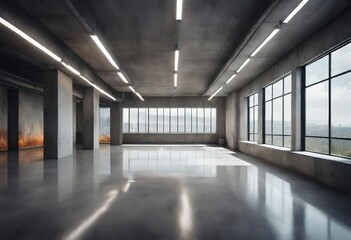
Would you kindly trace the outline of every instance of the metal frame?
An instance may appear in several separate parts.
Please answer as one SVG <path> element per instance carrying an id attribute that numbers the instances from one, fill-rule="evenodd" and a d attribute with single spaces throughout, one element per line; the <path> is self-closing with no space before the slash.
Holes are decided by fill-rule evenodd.
<path id="1" fill-rule="evenodd" d="M 332 111 L 331 107 L 332 95 L 331 96 L 332 88 L 332 80 L 338 77 L 351 73 L 351 69 L 337 74 L 333 76 L 331 75 L 332 53 L 339 49 L 340 49 L 350 43 L 350 41 L 345 42 L 347 43 L 343 43 L 338 46 L 333 48 L 326 53 L 305 64 L 303 68 L 303 90 L 302 94 L 303 98 L 303 124 L 303 132 L 302 136 L 303 148 L 304 151 L 312 152 L 326 155 L 337 156 L 347 158 L 351 158 L 349 157 L 332 154 L 332 145 L 331 147 L 332 140 L 342 140 L 351 141 L 351 138 L 332 137 L 331 126 L 332 128 L 332 118 L 331 111 Z M 325 83 L 326 81 L 328 85 L 328 136 L 318 136 L 306 135 L 306 110 L 307 112 L 306 105 L 306 89 L 319 84 Z M 306 67 L 318 61 L 328 55 L 328 78 L 319 81 L 306 86 Z M 306 138 L 323 139 L 328 139 L 328 153 L 317 152 L 317 151 L 306 150 Z"/>
<path id="2" fill-rule="evenodd" d="M 291 79 L 291 74 L 289 73 L 290 74 L 286 74 L 282 77 L 281 77 L 265 86 L 263 90 L 264 95 L 263 108 L 264 129 L 263 132 L 263 143 L 276 146 L 278 146 L 273 143 L 273 140 L 274 136 L 281 137 L 282 137 L 282 147 L 288 147 L 286 146 L 285 145 L 285 137 L 290 137 L 290 140 L 292 136 L 292 135 L 285 134 L 285 98 L 290 95 L 291 99 L 292 97 L 292 90 L 291 88 L 289 92 L 285 93 L 285 79 L 290 76 Z M 273 131 L 273 111 L 274 113 L 273 105 L 273 101 L 281 98 L 282 100 L 282 134 L 274 134 Z M 271 124 L 270 122 L 271 128 L 271 134 L 266 134 L 266 103 L 270 103 L 271 105 Z M 273 86 L 275 84 L 280 81 L 282 81 L 282 94 L 278 96 L 274 97 Z M 271 93 L 271 98 L 268 100 L 266 100 L 266 90 L 267 86 L 272 88 Z M 268 136 L 272 137 L 271 138 L 271 142 L 270 144 L 266 142 L 266 137 Z M 290 147 L 287 148 L 291 148 L 291 140 L 290 141 Z"/>
<path id="3" fill-rule="evenodd" d="M 255 141 L 255 136 L 254 139 L 251 141 L 250 138 L 250 134 L 256 135 L 255 130 L 257 128 L 257 136 L 258 134 L 258 127 L 259 123 L 257 121 L 257 127 L 256 125 L 254 120 L 253 123 L 253 131 L 251 134 L 250 123 L 250 110 L 252 107 L 253 111 L 253 121 L 255 118 L 255 113 L 254 109 L 256 108 L 258 109 L 259 102 L 258 95 L 260 93 L 256 92 L 254 93 L 253 93 L 248 96 L 247 97 L 247 103 L 248 109 L 247 107 L 248 113 L 248 119 L 247 117 L 248 124 L 248 128 L 247 137 L 248 141 L 255 142 L 259 142 L 257 141 Z M 251 96 L 253 99 L 253 104 L 254 105 L 250 106 L 250 100 Z M 255 105 L 255 96 L 257 96 L 257 105 Z M 258 120 L 258 115 L 257 118 Z"/>

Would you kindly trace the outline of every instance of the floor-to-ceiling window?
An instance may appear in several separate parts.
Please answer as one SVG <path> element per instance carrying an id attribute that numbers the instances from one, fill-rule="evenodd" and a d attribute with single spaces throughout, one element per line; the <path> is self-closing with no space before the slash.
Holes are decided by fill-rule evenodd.
<path id="1" fill-rule="evenodd" d="M 110 108 L 105 107 L 101 107 L 100 110 L 100 118 L 99 125 L 100 123 L 99 136 L 99 142 L 102 143 L 110 143 Z"/>
<path id="2" fill-rule="evenodd" d="M 264 107 L 265 115 L 264 113 L 265 122 L 264 130 L 265 138 L 265 143 L 278 146 L 291 147 L 291 74 L 268 85 L 264 89 Z"/>
<path id="3" fill-rule="evenodd" d="M 183 133 L 188 134 L 194 133 L 201 134 L 214 134 L 217 130 L 216 123 L 217 125 L 216 116 L 217 113 L 216 108 L 123 108 L 123 133 L 144 133 L 173 134 L 179 134 Z"/>
<path id="4" fill-rule="evenodd" d="M 254 142 L 258 142 L 258 93 L 251 94 L 253 95 L 248 96 L 248 140 Z"/>
<path id="5" fill-rule="evenodd" d="M 340 156 L 351 157 L 351 113 L 350 109 L 351 97 L 351 43 L 330 52 L 326 55 L 311 63 L 305 66 L 305 150 L 308 151 Z"/>

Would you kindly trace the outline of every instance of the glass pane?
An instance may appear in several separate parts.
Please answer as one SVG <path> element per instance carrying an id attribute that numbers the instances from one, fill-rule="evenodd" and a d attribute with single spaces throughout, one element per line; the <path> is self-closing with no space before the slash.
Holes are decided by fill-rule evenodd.
<path id="1" fill-rule="evenodd" d="M 139 108 L 139 133 L 145 133 L 146 131 L 146 109 L 144 108 Z"/>
<path id="2" fill-rule="evenodd" d="M 309 151 L 323 153 L 328 154 L 328 139 L 322 138 L 313 138 L 307 137 L 305 138 L 305 142 L 306 148 L 305 146 L 306 151 Z"/>
<path id="3" fill-rule="evenodd" d="M 277 134 L 282 135 L 283 133 L 283 113 L 282 102 L 282 98 L 278 98 L 278 99 L 273 100 L 273 110 L 272 108 L 273 114 L 273 134 Z M 273 143 L 274 145 L 274 142 Z"/>
<path id="4" fill-rule="evenodd" d="M 266 87 L 265 90 L 265 101 L 267 101 L 271 99 L 272 99 L 272 85 L 270 85 Z"/>
<path id="5" fill-rule="evenodd" d="M 110 108 L 100 108 L 100 123 L 99 142 L 101 143 L 110 143 Z"/>
<path id="6" fill-rule="evenodd" d="M 291 135 L 291 94 L 284 96 L 284 135 Z"/>
<path id="7" fill-rule="evenodd" d="M 254 95 L 254 105 L 258 105 L 258 93 L 257 93 L 255 94 Z"/>
<path id="8" fill-rule="evenodd" d="M 283 137 L 281 136 L 273 136 L 273 145 L 278 146 L 283 146 Z"/>
<path id="9" fill-rule="evenodd" d="M 250 95 L 252 96 L 249 96 L 249 107 L 253 106 L 254 104 L 254 95 Z"/>
<path id="10" fill-rule="evenodd" d="M 290 75 L 284 78 L 284 94 L 292 92 L 291 91 L 291 86 L 292 88 L 291 84 L 292 85 L 291 79 L 291 75 Z"/>
<path id="11" fill-rule="evenodd" d="M 137 133 L 138 131 L 138 108 L 130 108 L 130 132 L 133 133 Z"/>
<path id="12" fill-rule="evenodd" d="M 329 57 L 328 55 L 313 63 L 306 66 L 306 86 L 308 86 L 312 84 L 328 78 L 329 76 L 329 66 L 328 59 L 329 61 Z"/>
<path id="13" fill-rule="evenodd" d="M 351 113 L 350 109 L 351 97 L 351 72 L 340 76 L 331 80 L 331 133 L 332 137 L 347 138 L 351 138 Z"/>
<path id="14" fill-rule="evenodd" d="M 254 121 L 253 116 L 254 112 L 254 108 L 250 108 L 249 111 L 249 133 L 253 133 L 254 131 Z"/>
<path id="15" fill-rule="evenodd" d="M 258 142 L 258 134 L 254 134 L 254 142 Z"/>
<path id="16" fill-rule="evenodd" d="M 164 133 L 169 133 L 170 131 L 170 109 L 168 108 L 164 108 Z"/>
<path id="17" fill-rule="evenodd" d="M 212 133 L 216 133 L 216 125 L 217 127 L 216 116 L 217 116 L 216 113 L 217 113 L 216 108 L 212 108 L 211 111 L 211 119 L 212 117 L 211 122 L 211 131 Z"/>
<path id="18" fill-rule="evenodd" d="M 185 131 L 185 124 L 184 126 L 185 118 L 185 112 L 184 108 L 178 108 L 178 132 L 180 133 L 184 133 Z"/>
<path id="19" fill-rule="evenodd" d="M 203 133 L 204 131 L 204 109 L 202 108 L 198 108 L 197 111 L 197 115 L 198 123 L 197 121 L 198 127 L 198 133 Z"/>
<path id="20" fill-rule="evenodd" d="M 306 88 L 306 136 L 323 136 L 328 137 L 328 82 L 324 82 L 313 86 Z"/>
<path id="21" fill-rule="evenodd" d="M 254 134 L 249 134 L 249 141 L 254 141 Z"/>
<path id="22" fill-rule="evenodd" d="M 258 106 L 257 106 L 255 107 L 254 108 L 254 133 L 258 133 Z"/>
<path id="23" fill-rule="evenodd" d="M 272 126 L 271 128 L 272 120 L 272 101 L 268 101 L 270 102 L 265 103 L 265 133 L 268 134 L 272 134 Z"/>
<path id="24" fill-rule="evenodd" d="M 285 136 L 284 139 L 284 147 L 290 148 L 291 146 L 291 137 L 289 136 Z"/>
<path id="25" fill-rule="evenodd" d="M 157 108 L 150 108 L 149 111 L 149 132 L 152 133 L 157 133 Z"/>
<path id="26" fill-rule="evenodd" d="M 163 108 L 158 108 L 158 133 L 163 133 L 163 126 L 164 112 Z"/>
<path id="27" fill-rule="evenodd" d="M 191 108 L 186 108 L 185 112 L 186 116 L 186 133 L 191 133 Z"/>
<path id="28" fill-rule="evenodd" d="M 266 144 L 270 144 L 271 146 L 272 142 L 272 135 L 266 135 L 265 138 L 265 142 Z"/>
<path id="29" fill-rule="evenodd" d="M 211 109 L 209 108 L 205 108 L 205 133 L 210 133 L 211 131 Z"/>
<path id="30" fill-rule="evenodd" d="M 197 113 L 196 108 L 192 108 L 192 133 L 196 133 L 197 131 Z"/>
<path id="31" fill-rule="evenodd" d="M 283 94 L 283 80 L 281 80 L 277 81 L 277 82 L 273 84 L 273 98 L 280 96 Z"/>
<path id="32" fill-rule="evenodd" d="M 351 60 L 350 62 L 351 56 L 351 43 L 350 43 L 345 46 L 331 53 L 331 72 L 332 76 L 339 74 L 343 72 L 351 70 Z"/>
<path id="33" fill-rule="evenodd" d="M 177 108 L 171 108 L 171 133 L 177 133 Z"/>
<path id="34" fill-rule="evenodd" d="M 331 154 L 334 155 L 347 157 L 351 157 L 351 142 L 350 140 L 346 140 L 332 139 L 331 142 Z"/>
<path id="35" fill-rule="evenodd" d="M 124 108 L 123 111 L 123 133 L 125 133 L 129 132 L 129 110 L 128 108 Z"/>

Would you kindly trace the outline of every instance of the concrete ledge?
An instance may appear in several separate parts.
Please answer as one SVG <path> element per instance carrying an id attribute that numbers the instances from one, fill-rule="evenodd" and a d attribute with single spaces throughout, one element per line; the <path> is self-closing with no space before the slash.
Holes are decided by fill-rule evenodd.
<path id="1" fill-rule="evenodd" d="M 290 149 L 263 144 L 259 144 L 246 141 L 239 141 L 239 151 L 249 155 L 263 160 L 280 166 L 303 174 L 329 186 L 345 192 L 351 194 L 351 160 L 346 159 L 339 157 L 329 156 L 320 154 L 304 152 L 292 152 Z"/>
<path id="2" fill-rule="evenodd" d="M 154 143 L 190 143 L 217 144 L 219 139 L 218 134 L 146 134 L 124 133 L 123 136 L 123 143 L 125 144 Z"/>

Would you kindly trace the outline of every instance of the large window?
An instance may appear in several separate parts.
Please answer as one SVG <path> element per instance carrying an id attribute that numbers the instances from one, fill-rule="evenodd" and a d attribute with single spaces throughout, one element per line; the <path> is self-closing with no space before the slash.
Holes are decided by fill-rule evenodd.
<path id="1" fill-rule="evenodd" d="M 100 122 L 99 135 L 99 142 L 102 143 L 110 143 L 110 108 L 100 108 L 100 119 L 99 124 Z"/>
<path id="2" fill-rule="evenodd" d="M 123 133 L 140 133 L 177 134 L 184 133 L 188 134 L 195 133 L 203 134 L 207 133 L 212 134 L 216 133 L 216 108 L 123 108 Z"/>
<path id="3" fill-rule="evenodd" d="M 274 82 L 264 88 L 265 97 L 264 95 L 265 123 L 264 129 L 265 137 L 265 143 L 273 145 L 287 147 L 291 147 L 291 74 Z"/>
<path id="4" fill-rule="evenodd" d="M 258 142 L 258 93 L 257 93 L 250 95 L 248 98 L 248 123 L 249 121 L 248 130 L 248 139 L 249 141 Z"/>
<path id="5" fill-rule="evenodd" d="M 305 150 L 308 151 L 347 157 L 351 157 L 351 113 L 350 109 L 351 99 L 351 42 L 310 64 L 306 65 L 305 70 Z"/>

